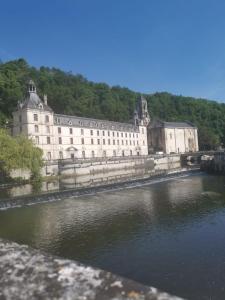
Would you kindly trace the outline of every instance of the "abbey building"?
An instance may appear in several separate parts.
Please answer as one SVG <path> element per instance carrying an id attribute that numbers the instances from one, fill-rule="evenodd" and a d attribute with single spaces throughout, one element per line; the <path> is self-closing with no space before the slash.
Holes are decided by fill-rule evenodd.
<path id="1" fill-rule="evenodd" d="M 36 90 L 34 82 L 30 80 L 26 97 L 23 102 L 18 103 L 18 109 L 13 114 L 13 135 L 23 134 L 34 141 L 35 144 L 43 150 L 44 159 L 50 160 L 54 159 L 107 157 L 126 156 L 139 156 L 148 154 L 147 131 L 147 127 L 150 120 L 147 108 L 147 101 L 142 97 L 138 100 L 137 107 L 134 113 L 134 120 L 133 124 L 107 121 L 60 114 L 55 114 L 48 105 L 46 96 L 41 100 Z"/>

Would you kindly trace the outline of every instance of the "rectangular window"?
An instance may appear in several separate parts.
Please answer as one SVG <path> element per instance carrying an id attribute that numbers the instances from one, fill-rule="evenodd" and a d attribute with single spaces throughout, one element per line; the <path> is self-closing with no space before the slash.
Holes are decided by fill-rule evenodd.
<path id="1" fill-rule="evenodd" d="M 103 145 L 105 145 L 105 139 L 103 139 Z"/>
<path id="2" fill-rule="evenodd" d="M 105 136 L 105 131 L 102 131 L 103 136 Z"/>
<path id="3" fill-rule="evenodd" d="M 85 158 L 85 151 L 82 151 L 82 157 Z"/>
<path id="4" fill-rule="evenodd" d="M 34 121 L 38 121 L 38 116 L 39 115 L 35 114 L 33 116 Z"/>
<path id="5" fill-rule="evenodd" d="M 92 138 L 91 140 L 91 144 L 94 144 L 94 140 Z"/>
<path id="6" fill-rule="evenodd" d="M 124 145 L 124 141 L 122 139 L 122 145 Z"/>
<path id="7" fill-rule="evenodd" d="M 51 142 L 50 137 L 47 137 L 47 144 L 50 144 Z"/>
<path id="8" fill-rule="evenodd" d="M 93 130 L 90 130 L 90 135 L 93 136 Z"/>
<path id="9" fill-rule="evenodd" d="M 119 140 L 117 140 L 117 145 L 119 145 Z"/>
<path id="10" fill-rule="evenodd" d="M 123 133 L 121 133 L 121 137 L 123 137 Z"/>
<path id="11" fill-rule="evenodd" d="M 70 138 L 70 144 L 73 144 L 73 138 Z"/>
<path id="12" fill-rule="evenodd" d="M 116 156 L 116 152 L 117 151 L 113 150 L 113 156 Z"/>
<path id="13" fill-rule="evenodd" d="M 99 130 L 97 130 L 97 136 L 99 136 Z"/>
<path id="14" fill-rule="evenodd" d="M 95 156 L 95 152 L 93 150 L 92 152 L 92 158 L 96 157 Z"/>
<path id="15" fill-rule="evenodd" d="M 39 130 L 38 125 L 35 125 L 35 131 L 36 133 L 40 131 Z"/>
<path id="16" fill-rule="evenodd" d="M 38 144 L 39 144 L 39 137 L 37 135 L 35 138 L 35 143 Z"/>
<path id="17" fill-rule="evenodd" d="M 98 141 L 98 145 L 100 145 L 100 139 L 96 140 Z"/>
<path id="18" fill-rule="evenodd" d="M 119 132 L 117 132 L 117 137 L 119 137 Z"/>
<path id="19" fill-rule="evenodd" d="M 108 136 L 110 136 L 110 131 L 108 131 Z"/>
<path id="20" fill-rule="evenodd" d="M 46 133 L 50 133 L 50 127 L 48 126 L 46 126 Z"/>
<path id="21" fill-rule="evenodd" d="M 61 134 L 61 127 L 58 127 L 58 133 Z"/>
<path id="22" fill-rule="evenodd" d="M 113 145 L 115 145 L 115 140 L 113 140 Z"/>
<path id="23" fill-rule="evenodd" d="M 127 133 L 125 133 L 125 137 L 127 138 Z"/>
<path id="24" fill-rule="evenodd" d="M 103 153 L 103 157 L 106 157 L 106 151 L 104 149 Z"/>
<path id="25" fill-rule="evenodd" d="M 73 134 L 73 130 L 74 129 L 70 128 L 69 129 L 70 134 Z"/>
<path id="26" fill-rule="evenodd" d="M 50 160 L 51 160 L 51 152 L 48 152 L 47 155 L 47 159 Z"/>
<path id="27" fill-rule="evenodd" d="M 59 153 L 59 159 L 63 159 L 63 152 L 61 150 Z"/>
<path id="28" fill-rule="evenodd" d="M 59 144 L 62 144 L 62 139 L 63 138 L 59 137 Z"/>
<path id="29" fill-rule="evenodd" d="M 130 139 L 130 141 L 130 146 L 132 143 Z"/>
<path id="30" fill-rule="evenodd" d="M 115 136 L 115 132 L 113 132 L 113 138 Z"/>
<path id="31" fill-rule="evenodd" d="M 81 141 L 82 144 L 84 144 L 84 138 L 82 138 Z"/>
<path id="32" fill-rule="evenodd" d="M 128 141 L 126 139 L 126 145 L 128 145 Z"/>
<path id="33" fill-rule="evenodd" d="M 49 123 L 49 116 L 47 114 L 45 117 L 45 122 L 48 123 Z"/>
<path id="34" fill-rule="evenodd" d="M 108 139 L 108 145 L 110 145 L 110 139 Z"/>
<path id="35" fill-rule="evenodd" d="M 85 134 L 84 133 L 84 130 L 82 128 L 81 130 L 81 135 Z"/>

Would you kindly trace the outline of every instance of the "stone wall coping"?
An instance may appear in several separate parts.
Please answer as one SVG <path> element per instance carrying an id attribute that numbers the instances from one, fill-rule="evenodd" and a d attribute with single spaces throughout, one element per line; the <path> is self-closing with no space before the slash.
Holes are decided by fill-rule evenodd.
<path id="1" fill-rule="evenodd" d="M 44 299 L 87 300 L 180 300 L 181 298 L 170 295 L 152 287 L 145 286 L 131 280 L 120 277 L 109 272 L 105 271 L 81 264 L 75 261 L 68 260 L 46 254 L 26 246 L 0 239 L 0 299 L 12 300 L 37 299 Z"/>

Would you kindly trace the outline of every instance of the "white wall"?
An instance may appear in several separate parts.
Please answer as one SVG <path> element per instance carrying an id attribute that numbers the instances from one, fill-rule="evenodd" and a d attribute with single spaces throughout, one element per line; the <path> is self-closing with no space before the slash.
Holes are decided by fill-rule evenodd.
<path id="1" fill-rule="evenodd" d="M 60 159 L 60 151 L 64 159 L 73 157 L 76 158 L 83 158 L 84 153 L 86 158 L 93 157 L 93 150 L 95 157 L 102 157 L 123 156 L 148 155 L 147 137 L 147 130 L 145 126 L 139 126 L 137 131 L 122 131 L 104 130 L 93 128 L 88 128 L 58 125 L 54 125 L 54 114 L 48 111 L 44 111 L 40 109 L 24 109 L 13 113 L 14 126 L 13 129 L 13 135 L 23 134 L 32 139 L 36 145 L 43 150 L 45 159 Z M 34 120 L 34 114 L 36 114 L 38 119 Z M 46 122 L 46 117 L 47 115 L 50 121 Z M 51 139 L 49 145 L 47 139 Z M 93 135 L 90 134 L 92 129 Z M 62 142 L 60 145 L 60 137 Z M 82 139 L 84 139 L 84 143 L 82 143 Z M 57 129 L 60 128 L 61 132 Z M 72 134 L 70 131 L 72 128 Z"/>

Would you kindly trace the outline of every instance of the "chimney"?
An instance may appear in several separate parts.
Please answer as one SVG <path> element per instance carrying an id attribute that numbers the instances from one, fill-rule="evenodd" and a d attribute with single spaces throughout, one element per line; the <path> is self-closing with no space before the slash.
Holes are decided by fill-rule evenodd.
<path id="1" fill-rule="evenodd" d="M 44 97 L 44 104 L 47 105 L 47 95 L 45 93 L 43 99 Z"/>

